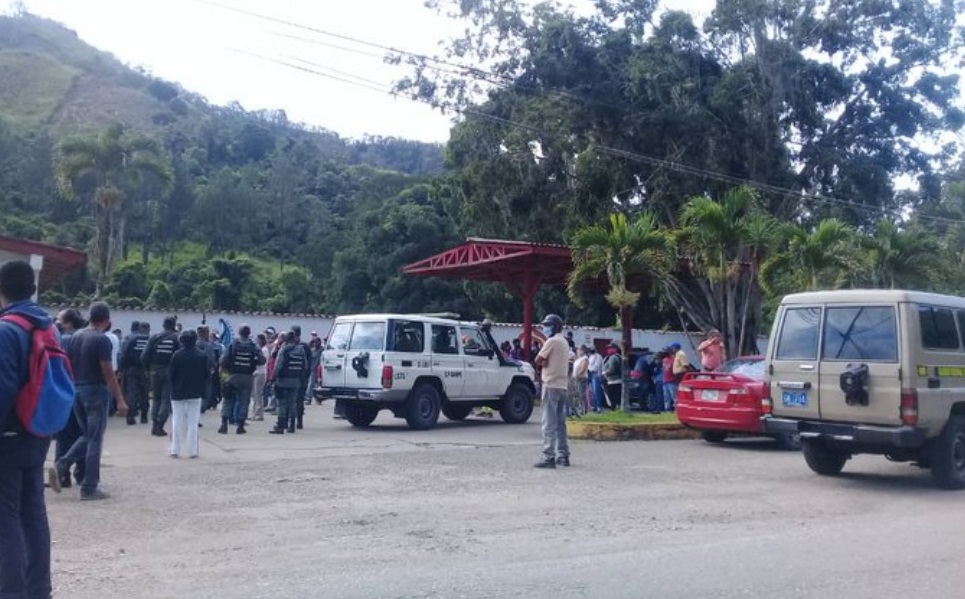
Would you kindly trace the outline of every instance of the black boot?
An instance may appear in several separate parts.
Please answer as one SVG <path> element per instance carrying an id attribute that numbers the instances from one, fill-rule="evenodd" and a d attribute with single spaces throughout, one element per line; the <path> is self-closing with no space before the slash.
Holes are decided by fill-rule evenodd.
<path id="1" fill-rule="evenodd" d="M 166 436 L 162 429 L 160 422 L 161 421 L 155 420 L 152 427 L 151 435 L 157 437 Z"/>
<path id="2" fill-rule="evenodd" d="M 287 429 L 289 433 L 295 433 L 295 417 L 293 417 L 289 419 L 288 423 L 288 427 Z"/>
<path id="3" fill-rule="evenodd" d="M 227 434 L 228 430 L 228 421 L 227 417 L 222 419 L 222 423 L 221 425 L 217 431 L 218 434 Z"/>
<path id="4" fill-rule="evenodd" d="M 241 420 L 237 425 L 236 434 L 240 435 L 245 434 L 246 434 L 245 425 L 244 426 L 245 421 Z"/>
<path id="5" fill-rule="evenodd" d="M 140 423 L 143 424 L 147 424 L 148 422 L 148 418 L 147 414 L 142 414 L 140 418 Z"/>
<path id="6" fill-rule="evenodd" d="M 274 427 L 270 431 L 269 429 L 269 434 L 273 434 L 280 435 L 285 433 L 285 427 L 282 422 L 280 418 Z"/>
<path id="7" fill-rule="evenodd" d="M 302 417 L 301 415 L 297 417 L 296 422 L 296 428 L 300 430 L 303 429 L 303 415 Z"/>

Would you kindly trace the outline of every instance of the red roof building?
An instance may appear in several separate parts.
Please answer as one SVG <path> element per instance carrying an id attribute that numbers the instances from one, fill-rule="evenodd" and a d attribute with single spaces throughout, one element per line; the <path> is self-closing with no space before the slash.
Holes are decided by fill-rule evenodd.
<path id="1" fill-rule="evenodd" d="M 72 272 L 84 266 L 87 260 L 86 253 L 76 250 L 39 242 L 0 235 L 0 264 L 16 260 L 22 260 L 29 263 L 35 271 L 38 290 L 49 288 Z"/>
<path id="2" fill-rule="evenodd" d="M 403 272 L 407 274 L 504 283 L 524 304 L 524 351 L 528 353 L 532 342 L 532 327 L 534 320 L 534 297 L 541 285 L 565 285 L 572 268 L 571 250 L 568 246 L 525 242 L 469 238 L 458 246 L 404 267 Z"/>

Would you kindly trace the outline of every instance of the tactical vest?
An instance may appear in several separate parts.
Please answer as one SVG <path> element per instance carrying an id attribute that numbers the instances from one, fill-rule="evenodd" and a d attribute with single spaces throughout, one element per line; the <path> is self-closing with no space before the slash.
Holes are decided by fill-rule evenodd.
<path id="1" fill-rule="evenodd" d="M 147 335 L 137 334 L 131 341 L 127 353 L 124 366 L 130 368 L 140 367 L 142 355 L 148 344 L 149 338 Z"/>
<path id="2" fill-rule="evenodd" d="M 172 331 L 166 331 L 159 334 L 158 340 L 154 347 L 154 353 L 152 359 L 152 366 L 168 366 L 175 351 L 178 345 L 177 334 Z"/>
<path id="3" fill-rule="evenodd" d="M 241 340 L 233 342 L 230 351 L 232 355 L 228 365 L 228 370 L 230 374 L 253 374 L 257 366 L 257 362 L 260 351 L 252 341 L 248 340 Z"/>
<path id="4" fill-rule="evenodd" d="M 285 360 L 284 366 L 278 374 L 278 378 L 303 378 L 307 373 L 309 368 L 305 354 L 304 349 L 297 345 L 284 349 Z"/>

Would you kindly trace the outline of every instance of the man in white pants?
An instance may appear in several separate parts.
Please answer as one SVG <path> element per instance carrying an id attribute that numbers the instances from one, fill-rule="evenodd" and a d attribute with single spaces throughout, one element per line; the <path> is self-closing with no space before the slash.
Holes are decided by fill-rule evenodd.
<path id="1" fill-rule="evenodd" d="M 182 443 L 186 441 L 188 457 L 197 458 L 199 454 L 199 427 L 202 397 L 210 375 L 208 355 L 196 346 L 198 337 L 194 330 L 186 330 L 179 336 L 180 348 L 172 355 L 169 370 L 172 394 L 172 418 L 171 441 L 169 453 L 172 458 L 180 457 Z"/>

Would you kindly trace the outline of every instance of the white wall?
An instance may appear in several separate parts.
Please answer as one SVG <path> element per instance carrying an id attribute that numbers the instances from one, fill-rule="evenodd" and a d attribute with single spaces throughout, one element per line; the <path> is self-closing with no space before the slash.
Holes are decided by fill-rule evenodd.
<path id="1" fill-rule="evenodd" d="M 248 314 L 187 311 L 166 311 L 131 309 L 113 309 L 112 314 L 113 328 L 120 328 L 126 335 L 133 320 L 150 322 L 153 333 L 161 330 L 162 320 L 170 314 L 176 315 L 185 329 L 200 326 L 203 320 L 215 331 L 221 331 L 219 319 L 224 318 L 235 332 L 245 323 L 252 327 L 253 336 L 271 325 L 279 332 L 289 329 L 293 325 L 301 325 L 303 338 L 307 340 L 311 332 L 315 331 L 322 337 L 327 337 L 334 321 L 334 316 Z M 702 339 L 701 335 L 692 335 L 671 331 L 637 330 L 633 330 L 633 347 L 656 351 L 675 342 L 680 343 L 693 362 L 697 361 L 695 349 Z M 566 331 L 573 331 L 575 344 L 592 346 L 595 339 L 607 339 L 620 342 L 620 330 L 591 327 L 567 327 Z M 500 323 L 493 325 L 492 334 L 497 343 L 509 341 L 523 332 L 522 324 Z M 761 352 L 766 351 L 767 338 L 763 337 L 758 340 Z M 48 307 L 48 311 L 54 316 L 60 308 Z M 87 310 L 80 310 L 86 315 Z"/>

